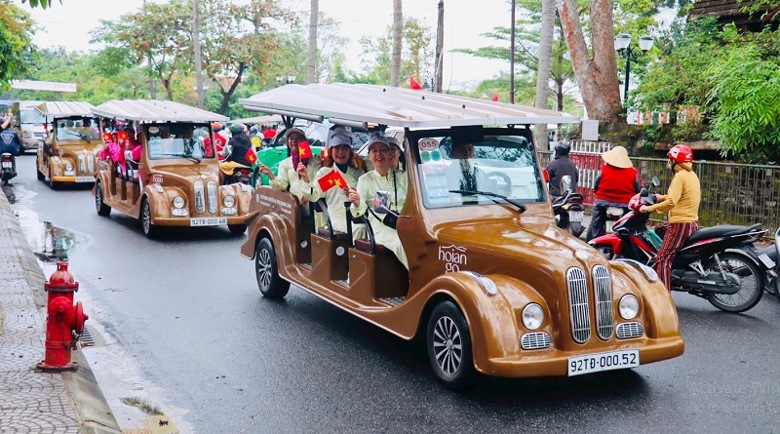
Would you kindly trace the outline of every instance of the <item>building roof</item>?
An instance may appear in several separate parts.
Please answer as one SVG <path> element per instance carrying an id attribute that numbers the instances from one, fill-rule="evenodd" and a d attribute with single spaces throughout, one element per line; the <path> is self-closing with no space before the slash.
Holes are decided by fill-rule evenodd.
<path id="1" fill-rule="evenodd" d="M 717 18 L 719 22 L 724 23 L 732 22 L 741 28 L 745 28 L 757 26 L 757 30 L 780 10 L 779 6 L 764 5 L 760 7 L 760 11 L 751 15 L 742 11 L 746 8 L 759 3 L 759 0 L 697 0 L 689 12 L 689 17 L 693 18 L 704 17 L 708 17 Z M 767 11 L 771 12 L 766 16 L 762 15 Z"/>
<path id="2" fill-rule="evenodd" d="M 68 117 L 75 117 L 80 116 L 91 117 L 94 106 L 90 103 L 86 102 L 68 101 L 46 101 L 35 106 L 35 110 L 46 116 L 52 116 L 57 118 Z"/>
<path id="3" fill-rule="evenodd" d="M 374 85 L 337 83 L 333 84 L 285 85 L 239 101 L 246 109 L 256 111 L 321 122 L 325 118 L 335 124 L 352 125 L 373 124 L 400 127 L 427 128 L 478 125 L 508 125 L 562 123 L 577 123 L 580 119 L 567 113 L 453 95 Z"/>
<path id="4" fill-rule="evenodd" d="M 216 121 L 227 122 L 229 118 L 222 115 L 176 102 L 159 100 L 111 100 L 93 108 L 92 113 L 97 116 L 115 119 L 140 122 L 209 122 Z"/>

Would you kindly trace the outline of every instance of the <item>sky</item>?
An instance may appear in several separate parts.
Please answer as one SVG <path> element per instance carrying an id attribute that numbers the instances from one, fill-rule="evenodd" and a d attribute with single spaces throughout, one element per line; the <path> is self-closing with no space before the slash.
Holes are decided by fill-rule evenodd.
<path id="1" fill-rule="evenodd" d="M 443 78 L 445 88 L 458 89 L 475 85 L 478 81 L 494 77 L 502 71 L 509 72 L 509 62 L 481 59 L 450 51 L 454 48 L 475 48 L 495 44 L 494 40 L 480 36 L 498 26 L 510 26 L 510 6 L 508 0 L 483 0 L 476 2 L 469 0 L 448 0 L 444 2 L 445 14 L 445 30 Z M 90 44 L 89 31 L 97 27 L 101 19 L 116 20 L 122 15 L 139 9 L 144 0 L 127 0 L 104 2 L 97 0 L 62 0 L 62 5 L 56 0 L 50 9 L 31 9 L 19 0 L 13 0 L 17 5 L 29 11 L 36 22 L 44 28 L 35 35 L 33 42 L 40 47 L 50 47 L 63 46 L 72 51 L 87 51 L 101 48 Z M 351 41 L 345 52 L 349 69 L 360 71 L 360 49 L 358 41 L 362 36 L 376 37 L 384 33 L 387 26 L 392 24 L 392 0 L 319 0 L 319 11 L 341 23 L 340 32 Z M 435 31 L 437 24 L 437 10 L 438 0 L 406 0 L 403 5 L 403 16 L 416 18 Z M 310 0 L 281 0 L 283 5 L 305 17 L 310 7 Z"/>

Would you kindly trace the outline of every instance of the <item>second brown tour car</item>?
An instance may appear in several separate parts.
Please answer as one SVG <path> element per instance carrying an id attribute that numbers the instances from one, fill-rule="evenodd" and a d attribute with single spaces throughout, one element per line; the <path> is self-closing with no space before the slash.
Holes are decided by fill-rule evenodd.
<path id="1" fill-rule="evenodd" d="M 290 126 L 296 118 L 348 126 L 404 129 L 405 170 L 392 173 L 408 188 L 397 216 L 396 228 L 407 264 L 400 262 L 398 252 L 376 242 L 375 233 L 383 218 L 353 221 L 347 213 L 347 234 L 334 231 L 328 206 L 322 199 L 306 207 L 290 193 L 263 186 L 256 189 L 248 218 L 248 238 L 240 250 L 243 256 L 254 260 L 258 287 L 266 298 L 283 298 L 292 284 L 403 339 L 423 338 L 434 373 L 446 386 L 457 389 L 469 385 L 476 372 L 501 377 L 571 376 L 617 369 L 628 369 L 679 356 L 685 350 L 672 297 L 652 269 L 635 261 L 609 260 L 582 241 L 556 226 L 544 177 L 536 155 L 531 125 L 576 122 L 576 118 L 563 113 L 442 94 L 371 85 L 315 84 L 305 86 L 287 85 L 240 101 L 247 109 L 282 115 Z M 369 214 L 388 215 L 391 201 L 400 199 L 391 189 L 374 191 Z M 351 233 L 357 224 L 366 224 L 366 238 L 354 239 Z M 323 213 L 323 226 L 311 214 Z M 468 152 L 456 153 L 454 148 L 465 145 Z"/>
<path id="2" fill-rule="evenodd" d="M 105 129 L 113 133 L 104 134 L 105 148 L 97 162 L 97 177 L 93 191 L 96 210 L 99 215 L 108 216 L 112 209 L 141 220 L 143 233 L 151 238 L 157 237 L 164 226 L 194 227 L 227 226 L 231 233 L 239 235 L 246 231 L 245 219 L 252 196 L 252 190 L 248 185 L 239 183 L 220 185 L 219 168 L 211 126 L 212 121 L 227 121 L 224 116 L 175 102 L 155 100 L 114 100 L 93 108 L 93 114 L 100 118 Z"/>

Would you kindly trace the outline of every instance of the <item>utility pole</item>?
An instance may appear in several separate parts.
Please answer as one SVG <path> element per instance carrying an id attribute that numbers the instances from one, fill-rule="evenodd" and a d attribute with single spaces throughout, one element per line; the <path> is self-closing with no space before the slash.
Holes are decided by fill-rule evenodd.
<path id="1" fill-rule="evenodd" d="M 511 0 L 511 14 L 510 59 L 510 104 L 515 104 L 515 43 L 516 23 L 515 14 L 516 4 L 516 0 Z"/>
<path id="2" fill-rule="evenodd" d="M 150 99 L 156 99 L 155 84 L 155 78 L 151 75 L 153 71 L 152 72 L 152 68 L 151 49 L 147 54 L 147 58 L 148 62 L 147 62 L 150 75 L 149 85 L 149 89 Z M 143 0 L 144 13 L 146 13 L 146 0 Z"/>
<path id="3" fill-rule="evenodd" d="M 197 102 L 199 108 L 204 108 L 204 91 L 203 86 L 202 63 L 200 37 L 200 25 L 199 4 L 199 0 L 194 0 L 193 5 L 193 34 L 195 69 L 196 80 Z"/>
<path id="4" fill-rule="evenodd" d="M 437 37 L 436 45 L 434 81 L 433 92 L 441 93 L 443 85 L 443 54 L 444 32 L 444 0 L 439 0 L 438 7 L 438 14 Z"/>

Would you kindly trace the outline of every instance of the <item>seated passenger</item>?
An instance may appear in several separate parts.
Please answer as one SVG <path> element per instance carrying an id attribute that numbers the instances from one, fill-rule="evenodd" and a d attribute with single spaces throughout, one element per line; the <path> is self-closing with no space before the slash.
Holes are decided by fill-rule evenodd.
<path id="1" fill-rule="evenodd" d="M 248 160 L 248 153 L 253 152 L 251 142 L 248 136 L 244 132 L 244 126 L 239 123 L 233 123 L 230 128 L 232 136 L 223 150 L 223 154 L 225 158 L 223 162 L 219 163 L 220 171 L 220 183 L 224 185 L 226 176 L 232 176 L 235 169 L 240 168 L 251 169 L 253 163 Z"/>
<path id="2" fill-rule="evenodd" d="M 471 164 L 470 159 L 474 158 L 474 145 L 470 143 L 453 140 L 449 153 L 451 163 L 447 168 L 446 175 L 447 173 L 448 187 L 452 190 L 478 191 L 477 169 Z"/>
<path id="3" fill-rule="evenodd" d="M 396 229 L 385 224 L 385 213 L 377 213 L 373 211 L 373 199 L 377 191 L 385 191 L 391 193 L 390 209 L 398 213 L 404 206 L 407 193 L 407 177 L 405 173 L 390 169 L 391 155 L 391 149 L 385 137 L 377 136 L 370 139 L 368 147 L 370 161 L 374 164 L 374 169 L 359 178 L 355 189 L 349 189 L 349 199 L 352 203 L 351 212 L 353 216 L 360 217 L 367 213 L 376 242 L 391 250 L 405 267 L 409 268 L 406 254 L 399 237 Z"/>
<path id="4" fill-rule="evenodd" d="M 312 192 L 311 180 L 315 179 L 315 175 L 321 166 L 322 161 L 319 156 L 313 155 L 305 158 L 301 158 L 299 143 L 305 142 L 306 138 L 304 132 L 297 128 L 290 128 L 285 133 L 288 149 L 288 157 L 279 163 L 278 169 L 278 173 L 275 177 L 269 167 L 261 163 L 258 170 L 270 178 L 270 186 L 274 189 L 280 191 L 288 191 L 297 197 L 302 204 L 309 203 L 304 194 Z"/>
<path id="5" fill-rule="evenodd" d="M 386 137 L 387 141 L 391 148 L 391 161 L 390 166 L 393 170 L 404 171 L 405 169 L 404 155 L 401 144 L 396 138 L 392 137 Z"/>
<path id="6" fill-rule="evenodd" d="M 313 194 L 304 194 L 309 201 L 315 201 L 321 198 L 325 198 L 333 230 L 337 232 L 347 232 L 346 211 L 343 203 L 348 200 L 347 194 L 349 188 L 355 188 L 361 175 L 366 172 L 358 164 L 359 157 L 354 153 L 352 146 L 352 138 L 347 131 L 340 131 L 331 134 L 326 147 L 328 154 L 323 160 L 322 167 L 315 175 L 315 180 L 312 184 Z M 338 180 L 340 175 L 347 185 L 333 185 L 334 180 Z"/>

